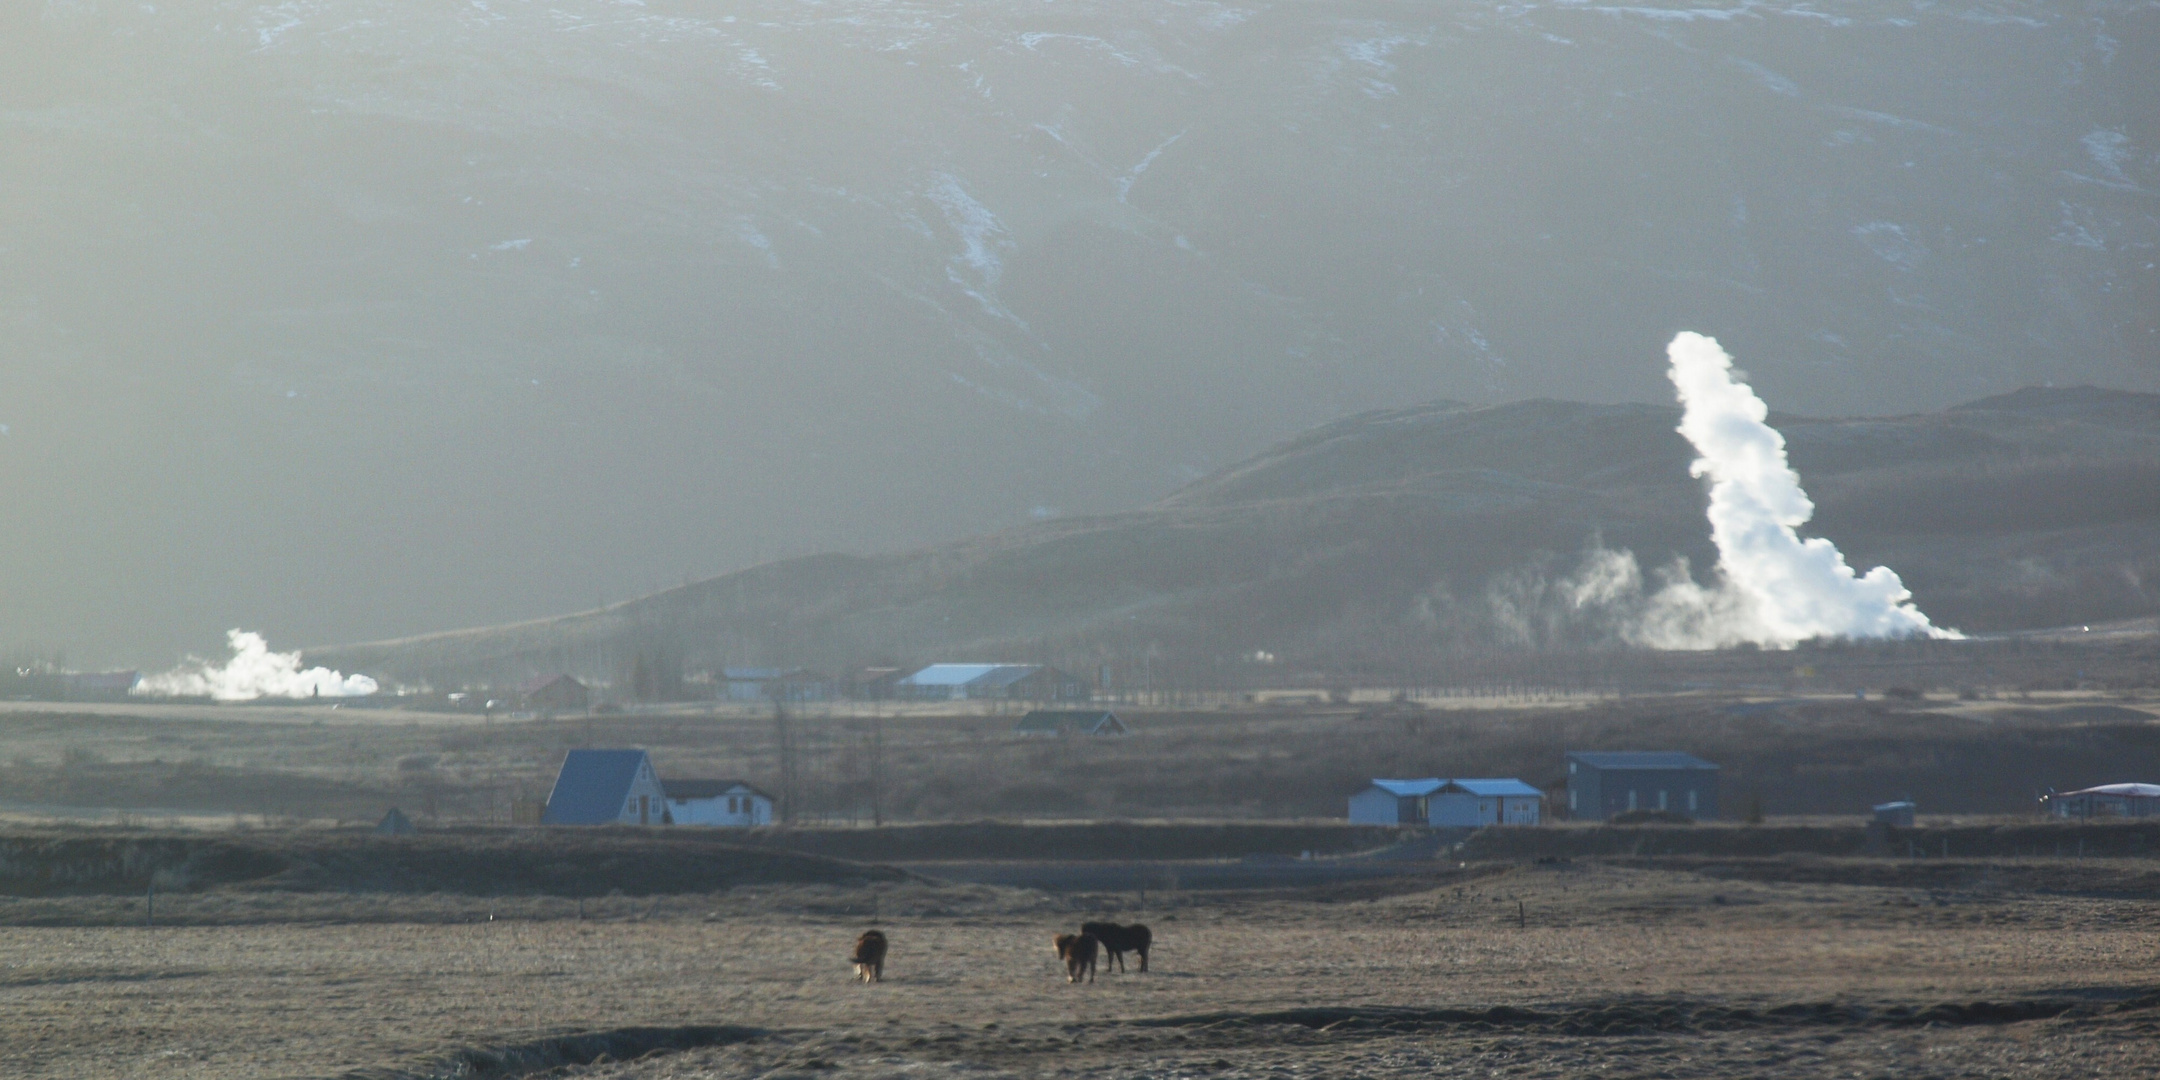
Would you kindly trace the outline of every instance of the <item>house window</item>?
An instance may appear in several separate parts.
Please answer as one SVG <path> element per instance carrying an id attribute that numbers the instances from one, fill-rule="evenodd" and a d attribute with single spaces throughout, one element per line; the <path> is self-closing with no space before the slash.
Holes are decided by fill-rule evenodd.
<path id="1" fill-rule="evenodd" d="M 1578 792 L 1571 788 L 1568 793 L 1568 807 L 1571 812 L 1579 809 L 1578 802 Z"/>
<path id="2" fill-rule="evenodd" d="M 1668 792 L 1664 789 L 1660 789 L 1657 794 L 1657 799 L 1658 809 L 1662 811 L 1668 809 Z"/>
<path id="3" fill-rule="evenodd" d="M 1638 804 L 1638 794 L 1636 789 L 1628 789 L 1627 800 L 1627 809 L 1631 811 L 1636 809 Z"/>
<path id="4" fill-rule="evenodd" d="M 1698 802 L 1698 791 L 1690 789 L 1687 794 L 1688 811 L 1692 813 L 1698 811 L 1699 807 Z"/>

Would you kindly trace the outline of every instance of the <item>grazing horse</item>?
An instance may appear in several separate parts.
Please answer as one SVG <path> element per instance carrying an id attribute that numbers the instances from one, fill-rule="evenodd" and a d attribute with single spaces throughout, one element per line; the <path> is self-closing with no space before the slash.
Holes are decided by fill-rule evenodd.
<path id="1" fill-rule="evenodd" d="M 1152 941 L 1152 932 L 1143 924 L 1121 925 L 1108 922 L 1089 922 L 1082 925 L 1081 932 L 1096 937 L 1108 955 L 1104 967 L 1114 963 L 1121 972 L 1125 970 L 1123 954 L 1129 951 L 1138 953 L 1141 973 L 1148 971 L 1148 956 Z"/>
<path id="2" fill-rule="evenodd" d="M 858 938 L 852 958 L 858 980 L 865 982 L 881 982 L 883 965 L 888 951 L 888 940 L 881 931 L 873 929 L 865 932 Z"/>
<path id="3" fill-rule="evenodd" d="M 1090 983 L 1094 982 L 1099 942 L 1093 935 L 1083 933 L 1079 935 L 1063 934 L 1056 935 L 1053 942 L 1057 955 L 1066 965 L 1069 984 L 1079 982 L 1081 972 L 1086 971 Z"/>

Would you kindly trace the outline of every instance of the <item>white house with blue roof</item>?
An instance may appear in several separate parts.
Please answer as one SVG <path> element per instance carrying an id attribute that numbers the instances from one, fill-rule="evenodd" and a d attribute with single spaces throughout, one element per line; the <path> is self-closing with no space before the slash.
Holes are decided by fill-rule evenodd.
<path id="1" fill-rule="evenodd" d="M 1544 792 L 1514 778 L 1484 778 L 1480 779 L 1451 779 L 1427 797 L 1428 823 L 1434 826 L 1540 825 Z"/>
<path id="2" fill-rule="evenodd" d="M 1488 825 L 1536 825 L 1542 822 L 1543 792 L 1515 778 L 1452 779 L 1424 778 L 1420 779 L 1375 779 L 1367 789 L 1349 797 L 1349 821 L 1362 824 L 1476 827 Z"/>
<path id="3" fill-rule="evenodd" d="M 568 752 L 542 815 L 542 825 L 672 824 L 663 789 L 646 751 L 637 749 L 581 749 Z"/>
<path id="4" fill-rule="evenodd" d="M 1089 695 L 1089 687 L 1083 682 L 1045 664 L 938 663 L 926 666 L 893 683 L 895 697 L 930 700 L 959 700 L 984 698 L 1038 700 L 1085 700 Z"/>
<path id="5" fill-rule="evenodd" d="M 1368 788 L 1349 797 L 1349 819 L 1352 823 L 1390 825 L 1426 824 L 1428 819 L 1427 799 L 1447 782 L 1438 778 L 1419 779 L 1374 779 Z"/>

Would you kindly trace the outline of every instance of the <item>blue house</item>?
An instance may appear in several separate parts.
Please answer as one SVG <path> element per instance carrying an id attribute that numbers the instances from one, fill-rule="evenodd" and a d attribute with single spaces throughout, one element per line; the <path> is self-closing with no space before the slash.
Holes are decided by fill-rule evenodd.
<path id="1" fill-rule="evenodd" d="M 1653 810 L 1681 814 L 1696 820 L 1717 817 L 1719 765 L 1682 752 L 1619 752 L 1575 751 L 1565 753 L 1570 816 L 1586 820 L 1605 820 L 1617 814 L 1637 810 Z"/>
<path id="2" fill-rule="evenodd" d="M 1441 787 L 1427 796 L 1427 822 L 1435 826 L 1537 825 L 1541 823 L 1543 792 L 1515 778 L 1483 778 L 1479 779 L 1450 779 Z"/>
<path id="3" fill-rule="evenodd" d="M 1349 819 L 1352 823 L 1388 825 L 1428 824 L 1428 798 L 1445 786 L 1446 781 L 1436 778 L 1418 779 L 1374 779 L 1368 788 L 1348 799 Z"/>
<path id="4" fill-rule="evenodd" d="M 1425 778 L 1421 779 L 1375 779 L 1367 789 L 1349 798 L 1349 821 L 1362 824 L 1479 827 L 1487 825 L 1540 825 L 1543 792 L 1514 778 L 1466 779 Z"/>
<path id="5" fill-rule="evenodd" d="M 569 750 L 550 795 L 541 822 L 546 825 L 670 824 L 664 791 L 646 751 L 637 749 Z"/>

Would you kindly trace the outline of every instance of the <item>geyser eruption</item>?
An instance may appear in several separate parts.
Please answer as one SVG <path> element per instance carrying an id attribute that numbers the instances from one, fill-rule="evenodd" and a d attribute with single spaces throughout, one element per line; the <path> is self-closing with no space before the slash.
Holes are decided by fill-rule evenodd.
<path id="1" fill-rule="evenodd" d="M 134 693 L 162 696 L 207 696 L 219 701 L 246 701 L 260 698 L 361 697 L 378 691 L 376 680 L 360 674 L 347 675 L 321 666 L 302 670 L 300 652 L 278 653 L 270 651 L 263 635 L 234 628 L 226 634 L 234 655 L 221 667 L 196 657 L 166 673 L 143 678 Z"/>
<path id="2" fill-rule="evenodd" d="M 1707 590 L 1680 576 L 1653 598 L 1645 637 L 1679 636 L 1679 646 L 1710 647 L 1748 642 L 1782 648 L 1810 638 L 1958 637 L 1957 631 L 1937 627 L 1910 602 L 1910 594 L 1893 570 L 1881 565 L 1857 575 L 1831 541 L 1821 538 L 1801 539 L 1795 530 L 1811 518 L 1815 509 L 1787 461 L 1784 437 L 1766 423 L 1767 407 L 1748 385 L 1735 379 L 1731 359 L 1711 337 L 1683 331 L 1668 345 L 1669 373 L 1684 411 L 1678 430 L 1700 453 L 1691 472 L 1710 481 L 1708 516 L 1719 557 L 1717 588 Z"/>

